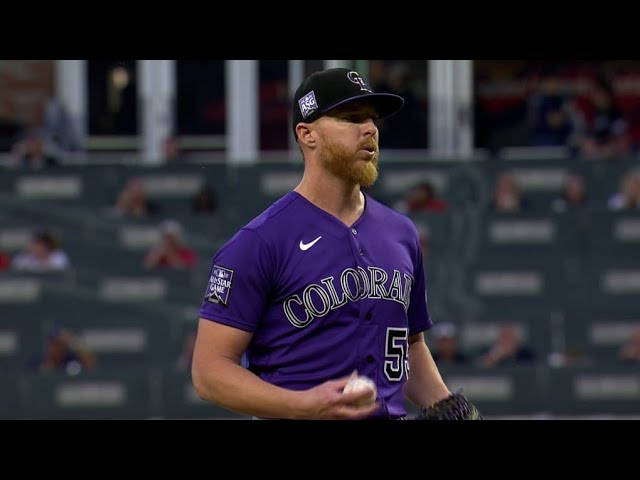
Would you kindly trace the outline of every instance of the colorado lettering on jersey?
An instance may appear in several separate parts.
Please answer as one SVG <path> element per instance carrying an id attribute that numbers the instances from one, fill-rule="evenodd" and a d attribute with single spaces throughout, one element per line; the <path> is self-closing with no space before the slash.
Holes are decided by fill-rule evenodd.
<path id="1" fill-rule="evenodd" d="M 389 274 L 383 269 L 376 267 L 368 267 L 368 271 L 361 267 L 345 269 L 337 280 L 332 276 L 321 279 L 320 284 L 312 283 L 303 289 L 302 298 L 297 294 L 288 296 L 283 302 L 283 308 L 285 315 L 291 324 L 298 328 L 303 328 L 309 325 L 315 318 L 322 317 L 330 312 L 343 306 L 348 302 L 355 302 L 365 298 L 380 299 L 395 301 L 403 305 L 406 312 L 409 307 L 411 289 L 413 278 L 394 269 L 389 283 Z M 338 295 L 338 286 L 341 293 Z"/>

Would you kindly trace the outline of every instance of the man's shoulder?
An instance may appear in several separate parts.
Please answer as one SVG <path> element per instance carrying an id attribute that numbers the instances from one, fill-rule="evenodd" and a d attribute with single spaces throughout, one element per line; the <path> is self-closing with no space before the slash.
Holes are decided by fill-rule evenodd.
<path id="1" fill-rule="evenodd" d="M 297 196 L 292 192 L 289 193 L 278 199 L 243 227 L 244 230 L 251 230 L 263 236 L 268 236 L 273 232 L 277 232 L 282 227 L 287 224 L 290 220 L 286 213 L 291 213 L 295 206 Z"/>
<path id="2" fill-rule="evenodd" d="M 412 233 L 416 232 L 416 228 L 414 222 L 405 214 L 396 210 L 391 207 L 384 204 L 367 194 L 367 198 L 372 215 L 374 215 L 378 221 L 383 221 L 391 225 L 395 228 L 407 229 L 408 231 Z"/>

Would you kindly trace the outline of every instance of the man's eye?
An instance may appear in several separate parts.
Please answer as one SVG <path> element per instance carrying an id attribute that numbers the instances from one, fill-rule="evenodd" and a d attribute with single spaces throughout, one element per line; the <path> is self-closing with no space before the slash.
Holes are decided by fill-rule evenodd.
<path id="1" fill-rule="evenodd" d="M 377 124 L 379 120 L 379 119 L 375 117 L 371 117 L 367 115 L 351 114 L 346 114 L 342 116 L 342 119 L 348 122 L 353 123 L 361 123 L 365 121 L 370 118 Z"/>
<path id="2" fill-rule="evenodd" d="M 348 121 L 355 123 L 361 123 L 365 121 L 365 120 L 370 117 L 363 115 L 350 115 L 347 117 Z"/>

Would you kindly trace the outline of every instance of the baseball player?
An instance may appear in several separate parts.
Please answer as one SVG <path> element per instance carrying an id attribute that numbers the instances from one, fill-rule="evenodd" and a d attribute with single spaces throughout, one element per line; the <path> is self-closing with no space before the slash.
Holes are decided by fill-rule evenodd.
<path id="1" fill-rule="evenodd" d="M 213 257 L 209 281 L 202 303 L 192 367 L 193 383 L 200 397 L 229 409 L 260 418 L 301 419 L 400 419 L 407 415 L 404 398 L 423 408 L 424 418 L 458 418 L 448 412 L 465 412 L 462 418 L 477 417 L 477 410 L 460 395 L 452 395 L 443 382 L 424 340 L 423 331 L 430 328 L 422 255 L 415 225 L 406 217 L 376 201 L 360 189 L 371 186 L 378 176 L 378 130 L 375 122 L 398 111 L 405 102 L 400 96 L 373 92 L 359 73 L 348 69 L 336 68 L 314 73 L 304 80 L 295 93 L 292 124 L 304 159 L 304 175 L 299 184 L 235 234 Z M 371 394 L 368 390 L 342 392 L 353 372 L 373 380 L 378 396 L 374 403 L 361 402 Z M 249 367 L 243 368 L 240 362 L 245 351 Z"/>

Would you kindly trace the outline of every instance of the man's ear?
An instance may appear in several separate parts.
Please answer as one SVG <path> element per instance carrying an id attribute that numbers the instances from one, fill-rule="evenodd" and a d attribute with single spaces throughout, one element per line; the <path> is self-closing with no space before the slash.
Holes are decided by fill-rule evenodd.
<path id="1" fill-rule="evenodd" d="M 316 144 L 316 139 L 308 123 L 301 122 L 296 125 L 296 133 L 299 143 L 305 145 L 309 148 L 314 148 Z"/>

